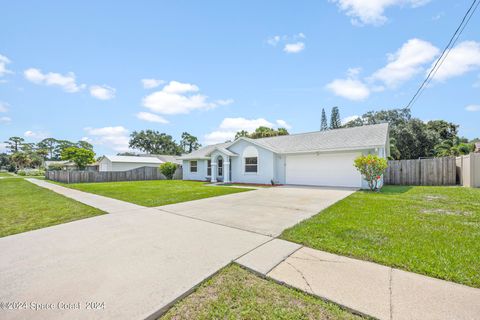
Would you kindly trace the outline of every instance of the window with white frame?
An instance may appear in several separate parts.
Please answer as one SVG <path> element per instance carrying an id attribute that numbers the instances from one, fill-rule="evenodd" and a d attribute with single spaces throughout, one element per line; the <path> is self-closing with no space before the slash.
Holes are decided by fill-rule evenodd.
<path id="1" fill-rule="evenodd" d="M 258 157 L 246 157 L 245 160 L 245 172 L 248 173 L 257 173 L 258 171 Z"/>
<path id="2" fill-rule="evenodd" d="M 190 172 L 194 172 L 196 173 L 198 169 L 198 165 L 197 161 L 190 161 Z"/>
<path id="3" fill-rule="evenodd" d="M 248 146 L 243 150 L 244 173 L 247 174 L 254 174 L 258 173 L 258 150 L 253 146 Z"/>
<path id="4" fill-rule="evenodd" d="M 211 171 L 212 173 L 211 168 L 211 160 L 208 160 L 207 163 L 207 176 L 211 176 Z"/>

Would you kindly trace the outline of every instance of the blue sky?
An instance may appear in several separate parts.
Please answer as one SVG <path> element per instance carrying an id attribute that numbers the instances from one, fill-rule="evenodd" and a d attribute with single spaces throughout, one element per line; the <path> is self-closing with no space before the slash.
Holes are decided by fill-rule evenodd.
<path id="1" fill-rule="evenodd" d="M 152 129 L 171 134 L 177 141 L 184 130 L 194 134 L 204 143 L 223 141 L 242 128 L 251 129 L 259 125 L 287 126 L 291 132 L 315 131 L 319 129 L 321 109 L 339 105 L 342 118 L 352 117 L 373 109 L 404 107 L 459 23 L 471 1 L 412 0 L 332 1 L 302 1 L 86 1 L 76 2 L 54 1 L 12 1 L 3 3 L 0 25 L 0 142 L 15 134 L 33 142 L 48 136 L 75 141 L 85 139 L 94 143 L 97 154 L 110 154 L 127 150 L 128 136 L 133 130 Z M 433 81 L 412 109 L 414 115 L 424 120 L 443 119 L 459 124 L 461 134 L 469 138 L 480 137 L 480 12 L 476 13 Z"/>

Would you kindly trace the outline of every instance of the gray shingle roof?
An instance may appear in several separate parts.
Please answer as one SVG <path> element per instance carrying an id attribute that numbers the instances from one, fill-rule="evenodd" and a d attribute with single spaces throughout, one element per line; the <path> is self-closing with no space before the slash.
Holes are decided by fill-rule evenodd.
<path id="1" fill-rule="evenodd" d="M 228 142 L 226 143 L 222 143 L 206 146 L 194 151 L 189 154 L 183 155 L 178 159 L 196 159 L 209 158 L 208 154 L 212 153 L 216 148 L 222 149 L 220 148 L 228 148 L 232 143 L 233 142 Z"/>
<path id="2" fill-rule="evenodd" d="M 344 128 L 324 131 L 318 131 L 307 133 L 295 134 L 257 139 L 241 138 L 255 144 L 277 153 L 293 153 L 344 150 L 350 150 L 385 146 L 388 135 L 388 123 L 379 124 L 348 128 Z M 204 147 L 189 154 L 181 157 L 181 159 L 195 159 L 208 158 L 208 155 L 216 149 L 227 148 L 235 142 L 228 142 Z"/>
<path id="3" fill-rule="evenodd" d="M 253 140 L 249 139 L 252 142 L 278 153 L 290 153 L 337 150 L 341 150 L 358 149 L 385 145 L 388 134 L 388 123 L 348 128 L 344 128 L 331 130 L 281 136 Z"/>

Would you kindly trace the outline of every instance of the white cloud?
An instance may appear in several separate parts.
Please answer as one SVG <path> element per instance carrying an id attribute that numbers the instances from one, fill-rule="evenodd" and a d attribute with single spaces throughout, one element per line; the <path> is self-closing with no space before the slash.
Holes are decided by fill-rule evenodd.
<path id="1" fill-rule="evenodd" d="M 274 128 L 283 127 L 288 129 L 291 128 L 286 121 L 282 120 L 277 120 L 275 124 L 263 118 L 252 119 L 248 119 L 241 117 L 236 118 L 226 118 L 222 121 L 217 130 L 209 133 L 204 136 L 204 144 L 212 144 L 221 143 L 235 138 L 235 135 L 238 131 L 245 130 L 249 132 L 253 132 L 257 127 L 264 126 Z"/>
<path id="2" fill-rule="evenodd" d="M 25 131 L 23 135 L 27 138 L 31 138 L 39 140 L 43 139 L 48 137 L 48 133 L 40 131 L 35 131 L 27 130 L 29 131 Z"/>
<path id="3" fill-rule="evenodd" d="M 358 118 L 359 118 L 361 117 L 357 115 L 354 115 L 346 117 L 341 120 L 342 125 L 343 125 L 349 122 Z"/>
<path id="4" fill-rule="evenodd" d="M 298 53 L 304 50 L 305 49 L 305 45 L 304 42 L 298 42 L 294 43 L 288 43 L 285 45 L 283 50 L 288 53 Z"/>
<path id="5" fill-rule="evenodd" d="M 0 101 L 0 113 L 4 113 L 8 112 L 9 106 L 7 103 L 3 102 Z"/>
<path id="6" fill-rule="evenodd" d="M 249 132 L 253 131 L 260 126 L 273 127 L 272 123 L 263 118 L 253 119 L 248 119 L 239 117 L 237 118 L 225 118 L 220 124 L 219 128 L 223 130 L 228 130 L 237 132 L 238 131 L 245 130 Z"/>
<path id="7" fill-rule="evenodd" d="M 114 98 L 115 97 L 116 89 L 108 86 L 106 85 L 93 85 L 89 87 L 90 94 L 91 96 L 101 100 L 109 100 Z"/>
<path id="8" fill-rule="evenodd" d="M 331 82 L 325 87 L 336 95 L 350 100 L 359 101 L 368 98 L 370 94 L 370 90 L 366 84 L 359 80 L 351 78 L 345 79 L 336 79 Z"/>
<path id="9" fill-rule="evenodd" d="M 7 69 L 7 64 L 9 64 L 12 62 L 7 57 L 0 54 L 0 77 L 5 75 L 6 74 L 13 73 L 13 72 Z"/>
<path id="10" fill-rule="evenodd" d="M 24 75 L 26 79 L 36 84 L 41 84 L 49 86 L 57 86 L 61 87 L 65 91 L 71 93 L 77 92 L 87 87 L 83 84 L 79 85 L 76 82 L 75 74 L 72 72 L 70 72 L 65 75 L 58 73 L 54 73 L 50 72 L 45 74 L 40 70 L 35 68 L 31 68 L 24 71 Z"/>
<path id="11" fill-rule="evenodd" d="M 280 41 L 281 40 L 281 36 L 277 35 L 274 36 L 267 39 L 267 43 L 272 46 L 276 46 Z"/>
<path id="12" fill-rule="evenodd" d="M 84 138 L 90 139 L 91 143 L 95 145 L 102 145 L 115 151 L 120 152 L 125 152 L 129 150 L 128 143 L 129 145 L 129 130 L 121 126 L 116 126 L 114 127 L 92 128 L 88 127 L 84 129 L 88 135 L 93 136 L 92 138 L 86 137 Z"/>
<path id="13" fill-rule="evenodd" d="M 470 71 L 480 68 L 480 42 L 470 41 L 464 41 L 459 44 L 452 49 L 446 58 L 441 66 L 437 71 L 432 79 L 439 81 L 443 81 L 456 76 L 462 75 Z"/>
<path id="14" fill-rule="evenodd" d="M 1 117 L 0 118 L 0 123 L 8 123 L 12 121 L 13 120 L 9 117 L 5 116 Z"/>
<path id="15" fill-rule="evenodd" d="M 144 97 L 142 105 L 154 112 L 162 114 L 186 114 L 194 110 L 207 110 L 229 102 L 231 100 L 217 100 L 217 102 L 209 102 L 207 96 L 199 93 L 199 88 L 195 84 L 183 83 L 176 81 L 171 81 L 166 85 L 162 89 Z"/>
<path id="16" fill-rule="evenodd" d="M 165 81 L 160 79 L 156 79 L 151 78 L 147 79 L 144 79 L 140 80 L 142 81 L 143 88 L 147 89 L 151 89 L 159 86 L 165 83 Z"/>
<path id="17" fill-rule="evenodd" d="M 372 80 L 378 80 L 383 82 L 390 87 L 395 87 L 411 78 L 424 70 L 424 65 L 431 62 L 439 53 L 439 49 L 434 46 L 429 42 L 414 38 L 409 40 L 399 49 L 393 54 L 389 54 L 388 57 L 389 63 L 384 67 L 375 72 L 371 77 Z"/>
<path id="18" fill-rule="evenodd" d="M 224 106 L 232 104 L 235 101 L 232 99 L 219 99 L 221 100 L 216 100 L 215 103 L 221 106 Z"/>
<path id="19" fill-rule="evenodd" d="M 144 121 L 158 123 L 165 124 L 169 123 L 169 121 L 162 117 L 158 115 L 147 112 L 140 112 L 136 114 L 137 118 Z"/>
<path id="20" fill-rule="evenodd" d="M 475 112 L 480 111 L 480 105 L 476 105 L 472 104 L 471 105 L 467 105 L 465 108 L 465 110 L 471 112 Z"/>
<path id="21" fill-rule="evenodd" d="M 291 125 L 288 124 L 285 120 L 279 119 L 275 121 L 277 122 L 276 123 L 278 127 L 287 129 L 291 129 Z"/>
<path id="22" fill-rule="evenodd" d="M 283 51 L 287 53 L 299 53 L 305 49 L 305 44 L 304 39 L 306 39 L 306 35 L 301 32 L 300 33 L 291 35 L 276 35 L 271 37 L 267 39 L 267 43 L 271 46 L 276 47 L 279 43 L 283 44 Z"/>
<path id="23" fill-rule="evenodd" d="M 394 6 L 401 6 L 408 5 L 413 8 L 423 5 L 429 2 L 431 0 L 330 0 L 331 2 L 336 3 L 340 10 L 346 13 L 347 16 L 351 17 L 351 23 L 355 25 L 360 25 L 369 24 L 378 26 L 383 24 L 389 19 L 384 15 L 386 8 Z"/>
<path id="24" fill-rule="evenodd" d="M 209 133 L 204 136 L 204 144 L 209 145 L 220 143 L 222 143 L 230 140 L 230 141 L 234 139 L 236 132 L 234 131 L 214 131 L 210 133 Z"/>

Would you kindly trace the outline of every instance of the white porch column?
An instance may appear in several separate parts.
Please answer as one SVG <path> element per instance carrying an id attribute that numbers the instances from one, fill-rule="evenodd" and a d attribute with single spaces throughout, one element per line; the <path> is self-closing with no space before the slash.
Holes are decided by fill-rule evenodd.
<path id="1" fill-rule="evenodd" d="M 230 181 L 230 157 L 227 157 L 225 158 L 224 167 L 223 171 L 224 170 L 223 174 L 224 180 L 223 182 L 225 183 L 229 183 Z"/>
<path id="2" fill-rule="evenodd" d="M 213 161 L 212 159 L 211 166 L 211 181 L 212 183 L 216 183 L 217 181 L 217 165 L 216 161 Z"/>

